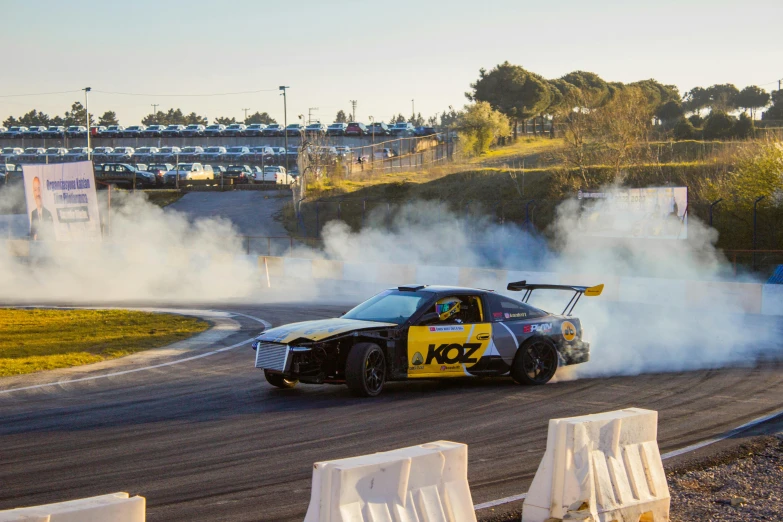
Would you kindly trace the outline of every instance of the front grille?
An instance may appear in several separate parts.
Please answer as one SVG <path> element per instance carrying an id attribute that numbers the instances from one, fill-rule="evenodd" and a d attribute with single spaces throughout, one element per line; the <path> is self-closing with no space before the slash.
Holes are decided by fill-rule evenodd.
<path id="1" fill-rule="evenodd" d="M 289 349 L 288 345 L 276 343 L 266 343 L 260 342 L 257 348 L 256 355 L 256 360 L 255 367 L 259 368 L 285 372 L 288 357 Z"/>

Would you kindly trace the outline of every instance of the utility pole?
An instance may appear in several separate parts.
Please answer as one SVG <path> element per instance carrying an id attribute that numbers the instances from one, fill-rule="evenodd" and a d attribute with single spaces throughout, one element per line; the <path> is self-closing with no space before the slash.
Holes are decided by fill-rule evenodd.
<path id="1" fill-rule="evenodd" d="M 153 108 L 153 116 L 155 117 L 157 114 L 157 107 L 160 105 L 158 104 L 151 104 L 151 105 Z"/>
<path id="2" fill-rule="evenodd" d="M 251 109 L 247 108 L 240 109 L 243 110 L 245 115 L 243 124 L 244 123 L 247 122 L 247 112 Z"/>
<path id="3" fill-rule="evenodd" d="M 415 103 L 414 99 L 411 100 L 412 104 L 412 119 L 415 119 L 415 114 L 416 116 L 415 109 Z"/>
<path id="4" fill-rule="evenodd" d="M 87 157 L 88 161 L 91 160 L 90 144 L 91 142 L 91 131 L 89 111 L 88 102 L 88 94 L 91 90 L 91 87 L 87 87 L 83 89 L 85 92 L 85 108 L 86 116 L 87 138 L 87 150 L 88 148 Z"/>
<path id="5" fill-rule="evenodd" d="M 312 111 L 316 111 L 320 109 L 317 107 L 311 107 L 313 108 L 308 108 L 308 118 L 307 123 L 308 125 L 312 123 Z"/>
<path id="6" fill-rule="evenodd" d="M 358 119 L 356 113 L 357 100 L 350 100 L 350 102 L 352 106 L 352 121 L 356 122 Z"/>
<path id="7" fill-rule="evenodd" d="M 285 159 L 285 163 L 286 173 L 288 173 L 288 150 L 287 121 L 287 101 L 286 90 L 290 86 L 279 86 L 279 90 L 283 91 L 281 92 L 284 99 L 284 137 Z"/>

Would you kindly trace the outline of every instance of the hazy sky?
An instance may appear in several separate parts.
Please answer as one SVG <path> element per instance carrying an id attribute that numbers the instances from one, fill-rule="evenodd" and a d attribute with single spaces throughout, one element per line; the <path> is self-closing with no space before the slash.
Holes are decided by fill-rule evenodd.
<path id="1" fill-rule="evenodd" d="M 591 70 L 607 80 L 628 82 L 651 77 L 681 89 L 730 82 L 741 88 L 752 83 L 771 91 L 783 75 L 783 0 L 641 1 L 434 1 L 260 1 L 58 1 L 0 0 L 4 51 L 0 79 L 0 120 L 35 108 L 51 114 L 62 114 L 74 100 L 83 100 L 83 92 L 19 98 L 7 95 L 69 91 L 91 86 L 90 112 L 116 111 L 122 124 L 135 124 L 158 103 L 160 111 L 175 107 L 212 117 L 225 116 L 243 117 L 243 109 L 266 111 L 282 122 L 283 104 L 276 88 L 290 85 L 288 100 L 289 123 L 315 106 L 314 116 L 330 123 L 339 109 L 350 111 L 349 100 L 356 99 L 358 120 L 388 120 L 393 113 L 411 113 L 411 99 L 415 99 L 415 110 L 426 117 L 451 105 L 459 108 L 467 102 L 464 95 L 482 67 L 489 69 L 506 60 L 552 79 L 574 70 Z M 253 94 L 200 97 L 187 95 L 264 90 Z M 141 96 L 107 94 L 99 91 L 145 94 Z"/>

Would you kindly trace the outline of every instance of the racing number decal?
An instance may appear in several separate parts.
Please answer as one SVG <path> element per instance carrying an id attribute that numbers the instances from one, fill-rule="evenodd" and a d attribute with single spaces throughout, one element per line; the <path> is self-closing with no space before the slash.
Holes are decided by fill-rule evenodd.
<path id="1" fill-rule="evenodd" d="M 491 325 L 487 323 L 475 324 L 432 326 L 418 326 L 410 327 L 408 341 L 408 377 L 412 378 L 419 377 L 431 378 L 436 377 L 451 377 L 468 375 L 465 369 L 477 364 L 491 342 Z"/>
<path id="2" fill-rule="evenodd" d="M 576 329 L 574 325 L 569 321 L 564 321 L 561 326 L 561 331 L 563 336 L 565 340 L 569 342 L 573 341 L 576 337 Z"/>

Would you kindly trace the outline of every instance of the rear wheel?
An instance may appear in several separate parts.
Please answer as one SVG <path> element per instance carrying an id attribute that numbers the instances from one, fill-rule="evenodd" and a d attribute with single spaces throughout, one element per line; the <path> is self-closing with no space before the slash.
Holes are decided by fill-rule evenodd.
<path id="1" fill-rule="evenodd" d="M 556 348 L 552 341 L 544 337 L 535 337 L 525 342 L 518 350 L 511 368 L 511 375 L 515 382 L 522 384 L 535 385 L 546 384 L 555 374 L 558 364 L 558 356 Z"/>
<path id="2" fill-rule="evenodd" d="M 296 380 L 289 380 L 283 377 L 282 375 L 268 372 L 269 371 L 264 370 L 264 374 L 266 379 L 268 383 L 278 388 L 285 389 L 289 389 L 294 387 L 299 382 Z"/>
<path id="3" fill-rule="evenodd" d="M 359 343 L 352 348 L 348 355 L 345 373 L 347 386 L 354 395 L 365 397 L 375 397 L 382 391 L 386 376 L 386 363 L 384 354 L 378 345 L 370 343 Z"/>

